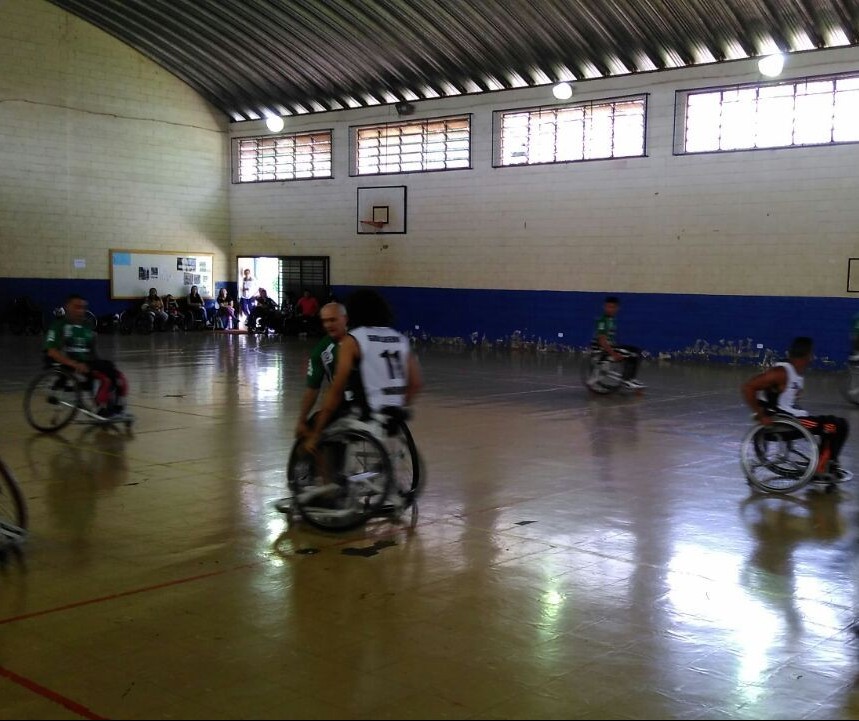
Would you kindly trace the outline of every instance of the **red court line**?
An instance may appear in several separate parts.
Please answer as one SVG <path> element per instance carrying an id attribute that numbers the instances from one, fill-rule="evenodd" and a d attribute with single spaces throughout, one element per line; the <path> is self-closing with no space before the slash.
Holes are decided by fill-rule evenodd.
<path id="1" fill-rule="evenodd" d="M 0 677 L 4 677 L 26 689 L 52 702 L 61 706 L 83 718 L 95 720 L 101 720 L 109 718 L 98 714 L 86 707 L 25 677 L 19 675 L 1 666 L 0 667 Z"/>
<path id="2" fill-rule="evenodd" d="M 80 601 L 52 608 L 0 619 L 0 625 L 26 620 L 63 611 L 94 604 L 204 579 L 259 566 L 263 561 L 259 561 L 229 568 L 165 582 L 127 591 Z M 108 717 L 100 716 L 88 708 L 12 671 L 0 666 L 0 677 L 4 677 L 26 689 L 63 707 L 83 718 L 106 721 Z M 355 541 L 355 539 L 340 539 L 328 548 L 334 548 Z M 381 539 L 395 535 L 396 531 L 392 529 L 390 533 L 380 534 Z"/>
<path id="3" fill-rule="evenodd" d="M 3 619 L 0 619 L 0 625 L 29 619 L 75 608 L 108 601 L 172 586 L 191 582 L 257 566 L 262 562 L 253 562 L 255 563 L 244 564 L 227 569 L 222 569 L 207 573 L 175 580 L 140 588 L 76 602 L 48 609 L 37 611 Z"/>
<path id="4" fill-rule="evenodd" d="M 0 618 L 0 625 L 26 620 L 93 604 L 119 599 L 125 597 L 217 576 L 239 570 L 243 570 L 261 565 L 265 561 L 258 561 L 251 563 L 238 565 L 234 567 L 165 582 L 127 591 L 75 602 L 56 607 L 5 618 Z M 325 548 L 334 548 L 356 542 L 356 539 L 339 539 Z M 383 539 L 397 534 L 401 529 L 393 528 L 389 531 L 378 535 L 375 539 Z"/>

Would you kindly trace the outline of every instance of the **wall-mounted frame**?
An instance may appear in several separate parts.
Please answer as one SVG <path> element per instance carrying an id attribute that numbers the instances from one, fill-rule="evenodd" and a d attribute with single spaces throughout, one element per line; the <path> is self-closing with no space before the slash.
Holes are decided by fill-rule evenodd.
<path id="1" fill-rule="evenodd" d="M 847 286 L 847 292 L 854 293 L 859 293 L 859 258 L 850 258 L 848 261 Z"/>
<path id="2" fill-rule="evenodd" d="M 393 186 L 357 187 L 357 222 L 356 233 L 361 234 L 405 234 L 407 230 L 407 186 Z"/>

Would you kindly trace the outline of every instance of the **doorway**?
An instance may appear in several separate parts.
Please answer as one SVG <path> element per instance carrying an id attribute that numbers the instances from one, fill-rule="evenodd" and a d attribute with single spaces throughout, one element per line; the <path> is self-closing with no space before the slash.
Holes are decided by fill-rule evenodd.
<path id="1" fill-rule="evenodd" d="M 309 289 L 322 305 L 330 295 L 329 256 L 244 256 L 237 259 L 238 296 L 241 297 L 243 273 L 245 269 L 250 269 L 252 278 L 251 296 L 257 295 L 259 288 L 264 288 L 270 297 L 277 301 L 278 307 L 282 307 L 287 294 L 293 294 L 293 301 L 301 296 L 305 288 Z"/>

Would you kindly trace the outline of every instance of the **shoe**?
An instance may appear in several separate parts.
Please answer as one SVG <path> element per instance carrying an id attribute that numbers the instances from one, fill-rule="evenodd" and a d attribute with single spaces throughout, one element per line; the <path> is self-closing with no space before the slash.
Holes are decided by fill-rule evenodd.
<path id="1" fill-rule="evenodd" d="M 642 383 L 635 379 L 629 379 L 623 381 L 624 387 L 630 389 L 642 389 L 645 387 Z"/>
<path id="2" fill-rule="evenodd" d="M 286 514 L 291 512 L 292 508 L 292 497 L 285 497 L 278 500 L 274 503 L 274 507 L 278 512 Z"/>
<path id="3" fill-rule="evenodd" d="M 843 482 L 852 479 L 852 473 L 844 468 L 836 461 L 829 461 L 828 473 L 834 482 Z"/>
<path id="4" fill-rule="evenodd" d="M 379 512 L 387 514 L 396 514 L 402 511 L 405 505 L 402 493 L 398 490 L 392 490 L 379 507 Z"/>
<path id="5" fill-rule="evenodd" d="M 105 420 L 110 419 L 114 414 L 112 408 L 105 406 L 100 408 L 96 411 L 96 415 Z"/>

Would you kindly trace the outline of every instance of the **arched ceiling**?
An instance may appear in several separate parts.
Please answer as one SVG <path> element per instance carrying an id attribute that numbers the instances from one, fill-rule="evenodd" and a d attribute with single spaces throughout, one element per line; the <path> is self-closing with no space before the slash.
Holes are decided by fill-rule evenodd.
<path id="1" fill-rule="evenodd" d="M 859 44 L 859 0 L 49 0 L 125 42 L 187 83 L 235 122 L 273 115 L 292 115 L 456 95 L 669 68 L 783 52 Z"/>

